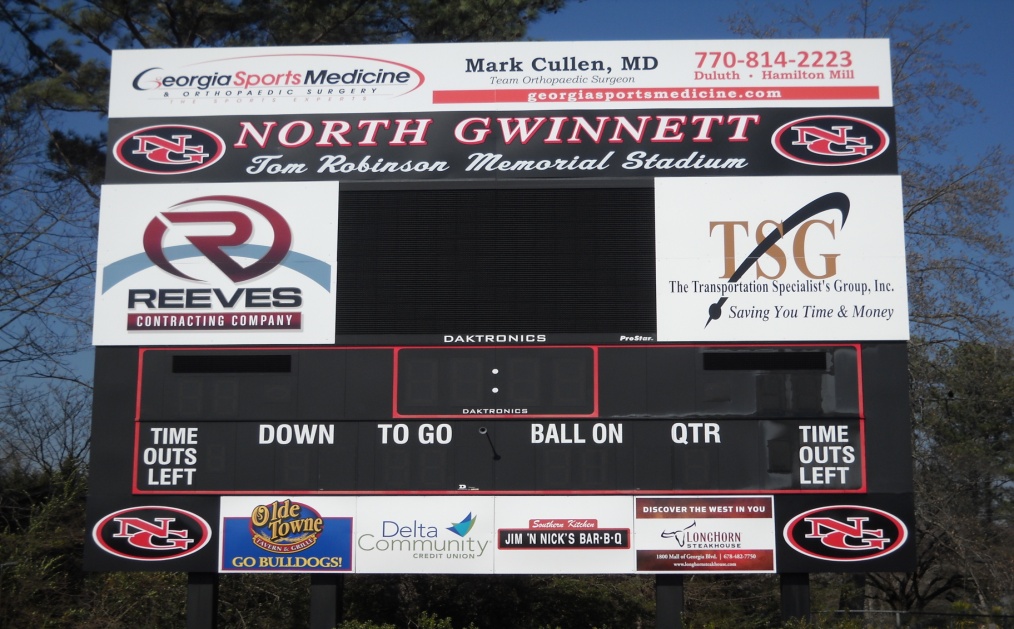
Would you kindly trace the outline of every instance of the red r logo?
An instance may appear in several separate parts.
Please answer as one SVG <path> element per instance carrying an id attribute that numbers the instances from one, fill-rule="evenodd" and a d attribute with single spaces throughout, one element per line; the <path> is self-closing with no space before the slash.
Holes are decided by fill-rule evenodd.
<path id="1" fill-rule="evenodd" d="M 226 195 L 212 195 L 192 199 L 179 203 L 152 220 L 144 231 L 143 244 L 145 252 L 155 265 L 174 276 L 193 281 L 202 281 L 185 274 L 176 268 L 166 256 L 163 247 L 163 238 L 170 228 L 168 224 L 202 224 L 215 223 L 233 225 L 232 234 L 205 236 L 186 236 L 187 240 L 231 280 L 237 283 L 261 276 L 280 264 L 288 252 L 292 241 L 291 230 L 281 215 L 266 204 L 248 198 Z M 177 209 L 204 202 L 216 202 L 238 206 L 257 213 L 268 221 L 274 233 L 273 241 L 265 255 L 251 265 L 243 267 L 225 252 L 222 248 L 245 245 L 253 234 L 253 223 L 246 213 L 235 210 L 185 211 Z"/>

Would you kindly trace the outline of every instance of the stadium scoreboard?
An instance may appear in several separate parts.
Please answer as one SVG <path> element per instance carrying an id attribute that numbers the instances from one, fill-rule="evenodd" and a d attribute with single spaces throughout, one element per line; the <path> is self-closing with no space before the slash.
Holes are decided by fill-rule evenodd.
<path id="1" fill-rule="evenodd" d="M 95 321 L 96 373 L 87 563 L 91 569 L 304 572 L 789 572 L 905 569 L 914 556 L 906 363 L 907 303 L 901 206 L 886 41 L 818 41 L 826 67 L 812 75 L 725 73 L 723 85 L 705 85 L 701 42 L 540 43 L 168 51 L 127 51 L 114 54 L 107 182 L 102 191 Z M 516 60 L 518 85 L 488 89 L 496 58 Z M 763 58 L 743 42 L 706 42 L 729 47 L 717 60 Z M 609 56 L 600 64 L 543 64 L 551 54 Z M 815 60 L 815 55 L 775 55 L 790 42 L 748 42 L 771 58 Z M 292 85 L 235 86 L 239 76 L 282 77 Z M 555 66 L 568 81 L 544 87 Z M 196 88 L 205 71 L 217 84 Z"/>

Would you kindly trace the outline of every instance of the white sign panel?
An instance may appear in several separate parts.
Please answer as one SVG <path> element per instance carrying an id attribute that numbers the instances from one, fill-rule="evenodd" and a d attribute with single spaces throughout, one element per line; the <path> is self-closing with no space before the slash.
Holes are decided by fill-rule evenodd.
<path id="1" fill-rule="evenodd" d="M 773 498 L 769 496 L 699 496 L 695 497 L 637 497 L 635 503 L 635 534 L 638 572 L 734 573 L 775 571 L 775 534 Z"/>
<path id="2" fill-rule="evenodd" d="M 499 496 L 496 502 L 496 525 L 497 531 L 496 572 L 521 574 L 560 573 L 563 565 L 568 573 L 630 573 L 635 569 L 632 538 L 633 520 L 633 498 L 629 496 L 595 496 L 549 497 Z"/>
<path id="3" fill-rule="evenodd" d="M 888 40 L 867 39 L 809 40 L 542 42 L 196 49 L 115 51 L 113 57 L 109 114 L 114 117 L 360 112 L 411 112 L 491 108 L 505 110 L 534 109 L 632 108 L 650 106 L 772 107 L 819 103 L 823 106 L 892 106 Z"/>
<path id="4" fill-rule="evenodd" d="M 494 498 L 490 496 L 444 497 L 431 496 L 409 497 L 359 497 L 355 538 L 355 550 L 358 573 L 493 573 L 495 541 L 494 528 Z"/>
<path id="5" fill-rule="evenodd" d="M 334 343 L 335 269 L 337 242 L 338 183 L 329 182 L 194 185 L 139 185 L 105 186 L 102 191 L 98 251 L 98 269 L 93 343 L 97 345 L 239 344 Z"/>
<path id="6" fill-rule="evenodd" d="M 660 341 L 907 340 L 909 335 L 900 177 L 894 176 L 837 176 L 833 177 L 752 177 L 717 180 L 709 178 L 671 178 L 655 180 L 658 336 Z"/>

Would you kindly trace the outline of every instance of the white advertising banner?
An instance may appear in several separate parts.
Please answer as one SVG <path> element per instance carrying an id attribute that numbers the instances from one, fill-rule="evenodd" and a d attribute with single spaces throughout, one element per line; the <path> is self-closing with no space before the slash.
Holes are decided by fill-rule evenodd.
<path id="1" fill-rule="evenodd" d="M 543 42 L 246 48 L 114 51 L 110 95 L 110 117 L 243 115 L 248 114 L 303 114 L 346 112 L 415 112 L 485 108 L 502 110 L 545 109 L 632 108 L 650 106 L 776 107 L 818 103 L 822 106 L 892 106 L 888 39 L 881 39 L 807 40 Z"/>
<path id="2" fill-rule="evenodd" d="M 668 178 L 655 180 L 658 336 L 660 341 L 723 341 L 907 340 L 909 334 L 902 209 L 901 184 L 899 176 L 839 176 L 831 177 L 750 177 L 716 180 L 708 178 Z"/>
<path id="3" fill-rule="evenodd" d="M 357 573 L 493 573 L 495 541 L 494 524 L 494 498 L 490 496 L 404 496 L 400 497 L 359 497 L 355 537 Z"/>
<path id="4" fill-rule="evenodd" d="M 338 182 L 273 183 L 103 186 L 100 215 L 94 337 L 95 345 L 240 344 L 279 343 L 324 344 L 335 342 L 335 265 L 337 245 Z"/>
<path id="5" fill-rule="evenodd" d="M 629 573 L 634 571 L 634 556 L 632 548 L 633 496 L 582 496 L 560 497 L 500 496 L 496 500 L 496 526 L 497 530 L 496 569 L 497 574 L 550 574 L 564 572 L 575 574 Z"/>
<path id="6" fill-rule="evenodd" d="M 635 530 L 637 570 L 641 572 L 722 573 L 775 572 L 775 532 L 774 503 L 772 496 L 698 496 L 694 497 L 637 497 L 635 503 Z"/>

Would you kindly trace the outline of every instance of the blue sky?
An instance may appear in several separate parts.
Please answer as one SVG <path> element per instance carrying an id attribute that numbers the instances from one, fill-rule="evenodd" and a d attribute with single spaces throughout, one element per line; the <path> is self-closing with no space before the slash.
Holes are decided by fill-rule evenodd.
<path id="1" fill-rule="evenodd" d="M 585 0 L 581 2 L 572 0 L 561 13 L 545 16 L 528 31 L 533 39 L 556 40 L 719 39 L 735 37 L 720 20 L 734 12 L 743 3 L 739 0 Z M 986 120 L 969 121 L 973 137 L 983 142 L 1014 141 L 1014 118 L 1008 114 L 1014 95 L 1014 73 L 1012 66 L 1014 47 L 1011 30 L 1014 25 L 1014 0 L 924 0 L 925 9 L 920 14 L 929 22 L 944 23 L 962 20 L 969 27 L 956 37 L 949 53 L 958 63 L 979 65 L 983 75 L 966 74 L 964 82 L 973 89 L 984 110 Z M 811 0 L 816 12 L 846 4 L 841 0 Z M 898 5 L 900 0 L 874 0 L 874 4 Z M 746 2 L 750 6 L 764 7 L 767 1 Z M 792 0 L 783 0 L 783 4 L 792 4 Z M 763 23 L 763 13 L 757 19 Z"/>
<path id="2" fill-rule="evenodd" d="M 1014 38 L 1010 32 L 1014 22 L 1014 0 L 923 0 L 924 9 L 918 14 L 925 21 L 940 24 L 963 20 L 968 28 L 956 36 L 947 54 L 958 64 L 977 64 L 982 74 L 966 73 L 960 81 L 974 92 L 984 115 L 966 120 L 949 143 L 970 162 L 988 146 L 1004 144 L 1010 152 L 1014 146 L 1014 117 L 1010 112 L 1014 104 Z M 581 40 L 725 39 L 735 38 L 721 21 L 743 5 L 762 11 L 770 2 L 763 0 L 744 2 L 737 0 L 586 0 L 582 2 L 571 0 L 559 14 L 545 16 L 528 31 L 532 39 L 556 41 Z M 1000 230 L 1014 239 L 1014 194 L 1007 198 L 1008 217 Z M 847 3 L 842 0 L 810 0 L 815 13 L 845 4 L 854 5 L 859 1 Z M 874 7 L 901 4 L 900 0 L 874 0 Z M 780 4 L 796 4 L 791 0 L 782 0 Z M 764 23 L 763 13 L 758 13 L 758 21 Z"/>

